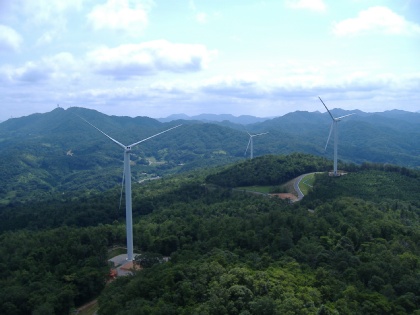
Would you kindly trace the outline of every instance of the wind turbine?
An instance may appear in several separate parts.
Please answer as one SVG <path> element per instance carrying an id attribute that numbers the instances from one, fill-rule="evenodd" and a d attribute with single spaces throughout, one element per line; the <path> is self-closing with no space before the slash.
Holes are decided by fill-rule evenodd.
<path id="1" fill-rule="evenodd" d="M 333 172 L 334 176 L 338 176 L 337 169 L 337 157 L 338 137 L 338 123 L 342 118 L 350 116 L 355 114 L 350 114 L 335 118 L 331 113 L 325 104 L 319 96 L 318 96 L 320 100 L 324 106 L 327 110 L 332 119 L 332 122 L 327 142 L 324 150 L 326 150 L 332 133 L 334 130 L 334 168 Z"/>
<path id="2" fill-rule="evenodd" d="M 130 155 L 131 149 L 135 146 L 141 143 L 166 132 L 181 126 L 181 124 L 156 134 L 127 146 L 121 143 L 114 139 L 98 128 L 83 118 L 78 116 L 83 120 L 90 125 L 96 129 L 112 141 L 124 149 L 124 173 L 125 189 L 126 211 L 126 223 L 127 245 L 127 261 L 133 261 L 133 239 L 132 216 L 132 199 L 131 178 Z"/>
<path id="3" fill-rule="evenodd" d="M 250 159 L 253 159 L 253 137 L 260 136 L 266 134 L 268 134 L 268 132 L 264 133 L 257 134 L 253 134 L 253 135 L 248 132 L 247 132 L 250 137 L 249 140 L 246 150 L 244 154 L 245 156 L 247 152 L 249 147 L 250 147 Z"/>

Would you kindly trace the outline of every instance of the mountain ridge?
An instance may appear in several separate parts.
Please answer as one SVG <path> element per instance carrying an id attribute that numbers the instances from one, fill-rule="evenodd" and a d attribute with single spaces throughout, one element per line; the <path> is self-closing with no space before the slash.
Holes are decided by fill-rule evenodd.
<path id="1" fill-rule="evenodd" d="M 132 167 L 134 180 L 143 180 L 143 173 L 150 173 L 159 176 L 189 171 L 200 168 L 230 163 L 250 157 L 244 153 L 250 136 L 246 133 L 257 133 L 268 132 L 264 136 L 255 138 L 253 143 L 254 157 L 273 154 L 289 154 L 295 152 L 311 154 L 329 159 L 333 158 L 333 143 L 325 147 L 331 123 L 329 113 L 298 111 L 260 122 L 244 125 L 226 121 L 213 123 L 204 121 L 180 119 L 165 123 L 149 117 L 109 116 L 94 110 L 77 107 L 67 109 L 57 108 L 50 112 L 11 119 L 0 124 L 0 181 L 6 183 L 0 189 L 0 201 L 8 203 L 30 193 L 21 183 L 29 183 L 34 192 L 44 194 L 50 191 L 66 191 L 74 189 L 108 189 L 120 183 L 122 154 L 113 143 L 79 117 L 82 117 L 116 140 L 126 144 L 133 143 L 176 125 L 183 124 L 180 128 L 152 139 L 135 148 L 132 153 Z M 339 122 L 339 141 L 338 158 L 344 162 L 360 164 L 367 162 L 392 164 L 420 169 L 420 114 L 401 111 L 390 111 L 379 113 L 369 113 L 332 109 L 332 115 L 337 116 L 352 113 L 357 113 Z M 109 179 L 99 181 L 95 177 Z M 94 170 L 101 170 L 100 175 Z"/>
<path id="2" fill-rule="evenodd" d="M 184 120 L 197 120 L 207 122 L 220 122 L 227 121 L 238 124 L 245 125 L 260 122 L 274 118 L 272 117 L 258 117 L 250 115 L 244 115 L 236 116 L 229 114 L 206 114 L 205 113 L 191 116 L 184 114 L 174 114 L 164 118 L 157 118 L 158 121 L 163 122 L 168 122 L 181 119 Z"/>

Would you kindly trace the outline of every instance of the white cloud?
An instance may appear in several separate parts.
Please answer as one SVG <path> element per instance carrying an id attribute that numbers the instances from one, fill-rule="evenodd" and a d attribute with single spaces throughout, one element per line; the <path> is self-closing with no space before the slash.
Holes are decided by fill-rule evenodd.
<path id="1" fill-rule="evenodd" d="M 32 83 L 44 81 L 50 78 L 51 76 L 51 70 L 53 70 L 46 65 L 41 64 L 37 64 L 30 62 L 28 62 L 24 67 L 17 69 L 17 70 L 14 74 L 14 75 L 13 79 L 16 80 L 24 82 L 32 82 Z"/>
<path id="2" fill-rule="evenodd" d="M 10 82 L 20 82 L 33 83 L 45 81 L 51 78 L 57 79 L 74 78 L 78 66 L 73 56 L 69 53 L 64 52 L 48 57 L 36 62 L 32 61 L 27 62 L 22 66 L 18 67 L 4 66 L 0 69 L 0 76 Z"/>
<path id="3" fill-rule="evenodd" d="M 0 52 L 4 50 L 13 51 L 18 51 L 21 45 L 22 39 L 20 35 L 12 28 L 5 25 L 0 25 Z"/>
<path id="4" fill-rule="evenodd" d="M 371 31 L 375 31 L 387 34 L 420 34 L 420 25 L 408 21 L 402 16 L 395 13 L 387 7 L 376 6 L 360 12 L 356 18 L 350 18 L 342 21 L 334 25 L 333 32 L 336 35 L 340 36 L 353 35 Z"/>
<path id="5" fill-rule="evenodd" d="M 199 24 L 203 24 L 207 23 L 208 19 L 208 15 L 207 14 L 203 12 L 198 12 L 200 13 L 197 13 L 195 17 L 196 17 L 197 22 L 201 23 Z"/>
<path id="6" fill-rule="evenodd" d="M 62 23 L 62 21 L 59 21 L 65 18 L 65 13 L 70 10 L 80 10 L 83 6 L 83 2 L 86 0 L 75 0 L 71 1 L 65 0 L 39 0 L 33 1 L 21 0 L 16 2 L 15 10 L 20 10 L 24 12 L 26 16 L 32 23 L 37 24 L 51 24 L 55 25 L 57 22 Z"/>
<path id="7" fill-rule="evenodd" d="M 198 10 L 197 9 L 196 5 L 194 0 L 189 0 L 189 8 L 194 11 Z"/>
<path id="8" fill-rule="evenodd" d="M 81 10 L 84 0 L 62 1 L 40 0 L 32 1 L 22 0 L 17 3 L 26 13 L 28 18 L 32 20 L 38 24 L 44 23 L 49 24 L 54 24 L 59 17 L 63 17 L 65 12 L 71 9 Z"/>
<path id="9" fill-rule="evenodd" d="M 122 45 L 115 48 L 100 48 L 89 53 L 87 57 L 96 72 L 102 74 L 110 75 L 118 79 L 125 79 L 132 76 L 140 76 L 154 74 L 160 71 L 179 72 L 191 72 L 198 71 L 206 67 L 207 64 L 215 53 L 214 51 L 209 51 L 204 45 L 182 44 L 171 43 L 165 40 L 157 40 L 138 44 L 132 44 Z"/>
<path id="10" fill-rule="evenodd" d="M 88 19 L 95 30 L 108 29 L 127 32 L 129 34 L 137 34 L 145 29 L 148 23 L 148 13 L 150 6 L 150 2 L 141 1 L 119 0 L 108 0 L 104 5 L 96 5 L 88 15 Z"/>
<path id="11" fill-rule="evenodd" d="M 204 12 L 198 9 L 194 1 L 192 0 L 190 0 L 189 3 L 189 9 L 193 12 L 195 21 L 199 23 L 200 24 L 205 24 L 209 22 L 211 18 L 212 19 L 217 19 L 220 17 L 220 13 L 218 12 L 214 12 L 214 11 L 210 13 Z"/>
<path id="12" fill-rule="evenodd" d="M 327 7 L 323 0 L 286 0 L 286 5 L 291 8 L 296 9 L 306 9 L 314 11 L 321 12 L 325 11 Z"/>
<path id="13" fill-rule="evenodd" d="M 222 96 L 233 98 L 252 99 L 264 97 L 263 95 L 268 96 L 267 91 L 266 85 L 257 77 L 252 76 L 248 75 L 237 75 L 235 76 L 215 77 L 210 79 L 203 83 L 203 84 L 200 88 L 201 91 L 207 94 Z"/>
<path id="14" fill-rule="evenodd" d="M 197 83 L 192 93 L 196 95 L 202 94 L 220 99 L 243 100 L 258 100 L 263 102 L 274 101 L 281 99 L 304 99 L 314 97 L 320 94 L 329 94 L 346 99 L 348 95 L 359 95 L 359 97 L 368 99 L 374 95 L 381 95 L 394 91 L 401 90 L 400 86 L 406 86 L 408 91 L 412 92 L 419 88 L 419 74 L 402 78 L 398 76 L 390 74 L 380 74 L 376 75 L 364 72 L 357 72 L 357 71 L 332 80 L 328 80 L 325 74 L 312 77 L 302 76 L 286 76 L 284 80 L 275 81 L 267 78 L 237 76 L 231 77 L 215 77 L 204 82 Z"/>
<path id="15" fill-rule="evenodd" d="M 17 68 L 6 68 L 6 72 L 8 79 L 12 81 L 25 82 L 31 82 L 33 83 L 47 80 L 50 76 L 52 68 L 47 65 L 42 63 L 36 63 L 31 61 L 26 63 L 22 66 Z"/>
<path id="16" fill-rule="evenodd" d="M 73 23 L 69 17 L 72 11 L 79 11 L 83 9 L 83 3 L 88 0 L 74 0 L 70 1 L 54 0 L 38 0 L 34 1 L 20 0 L 13 0 L 12 12 L 21 20 L 18 24 L 23 24 L 32 30 L 29 33 L 34 36 L 32 31 L 38 30 L 42 30 L 42 34 L 37 40 L 37 45 L 41 45 L 49 44 L 60 38 L 60 34 L 64 33 L 67 29 L 67 22 Z"/>
<path id="17" fill-rule="evenodd" d="M 52 31 L 47 31 L 39 38 L 38 39 L 36 43 L 37 46 L 41 46 L 49 44 L 52 42 L 53 42 L 54 38 L 58 37 L 58 32 Z"/>

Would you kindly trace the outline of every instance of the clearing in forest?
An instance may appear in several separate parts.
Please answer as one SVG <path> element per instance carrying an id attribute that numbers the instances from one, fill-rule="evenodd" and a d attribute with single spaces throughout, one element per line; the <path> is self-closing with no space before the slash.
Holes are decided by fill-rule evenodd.
<path id="1" fill-rule="evenodd" d="M 312 190 L 314 182 L 315 182 L 315 173 L 310 173 L 303 177 L 299 183 L 299 188 L 304 196 L 305 195 L 306 195 Z"/>
<path id="2" fill-rule="evenodd" d="M 299 201 L 312 190 L 315 179 L 315 173 L 307 173 L 299 176 L 281 185 L 275 186 L 258 186 L 256 185 L 252 186 L 238 187 L 234 190 L 245 191 L 251 193 L 267 195 L 274 196 L 278 197 L 282 199 L 288 199 L 293 202 Z M 277 190 L 283 191 L 281 193 L 273 191 Z"/>

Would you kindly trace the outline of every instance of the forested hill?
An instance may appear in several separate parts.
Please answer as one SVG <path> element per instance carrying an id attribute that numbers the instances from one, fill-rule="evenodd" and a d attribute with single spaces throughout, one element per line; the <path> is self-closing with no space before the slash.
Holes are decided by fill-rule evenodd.
<path id="1" fill-rule="evenodd" d="M 249 124 L 260 122 L 267 120 L 272 118 L 263 118 L 247 115 L 242 115 L 237 117 L 229 114 L 202 114 L 193 116 L 189 116 L 184 114 L 174 114 L 176 115 L 171 115 L 165 118 L 159 118 L 158 120 L 162 122 L 169 122 L 175 120 L 195 120 L 207 122 L 224 122 L 228 121 L 234 124 L 248 125 Z"/>
<path id="2" fill-rule="evenodd" d="M 207 190 L 201 198 L 158 209 L 145 219 L 143 229 L 153 239 L 154 229 L 159 228 L 159 241 L 154 244 L 162 244 L 162 237 L 166 240 L 165 247 L 158 249 L 159 253 L 171 254 L 171 263 L 157 264 L 136 274 L 133 278 L 120 279 L 105 289 L 100 298 L 100 314 L 157 313 L 176 314 L 417 314 L 420 307 L 420 182 L 419 173 L 396 167 L 379 169 L 379 165 L 365 165 L 361 167 L 354 166 L 353 173 L 339 178 L 333 178 L 320 173 L 314 190 L 308 197 L 308 202 L 291 206 L 274 199 L 236 193 L 229 190 Z M 260 161 L 251 161 L 254 166 L 253 172 L 263 174 L 264 164 Z M 375 196 L 381 189 L 390 194 L 385 198 Z M 328 195 L 319 194 L 318 186 L 323 186 Z M 305 156 L 301 161 L 296 157 L 296 165 L 307 163 Z M 398 189 L 407 189 L 406 194 L 398 194 Z M 369 184 L 368 180 L 376 179 L 364 193 Z M 153 222 L 163 222 L 157 228 Z"/>
<path id="3" fill-rule="evenodd" d="M 335 109 L 331 113 L 336 117 L 349 114 L 355 114 L 345 118 L 338 124 L 339 134 L 339 147 L 338 154 L 340 159 L 347 162 L 353 162 L 359 164 L 366 162 L 386 163 L 419 168 L 420 164 L 420 114 L 396 110 L 376 113 L 366 113 L 359 111 L 347 111 Z M 308 112 L 297 111 L 265 122 L 252 125 L 255 132 L 269 131 L 291 136 L 298 146 L 306 148 L 300 152 L 316 154 L 322 154 L 328 135 L 331 123 L 331 119 L 328 113 Z M 333 151 L 332 138 L 324 156 L 333 157 Z M 260 141 L 264 141 L 261 137 Z"/>
<path id="4" fill-rule="evenodd" d="M 354 197 L 366 200 L 381 203 L 379 202 L 395 201 L 396 204 L 405 202 L 413 204 L 420 208 L 420 171 L 416 171 L 388 165 L 379 165 L 365 164 L 359 167 L 349 168 L 353 171 L 337 180 L 331 177 L 318 175 L 313 191 L 303 202 L 308 203 L 315 201 L 321 202 L 327 202 L 338 197 Z"/>
<path id="5" fill-rule="evenodd" d="M 7 120 L 0 124 L 0 204 L 38 200 L 58 192 L 85 191 L 103 191 L 119 184 L 121 180 L 123 154 L 117 146 L 77 116 L 79 115 L 122 143 L 129 144 L 145 138 L 181 123 L 181 127 L 136 146 L 131 157 L 132 161 L 133 180 L 137 181 L 219 165 L 223 165 L 246 159 L 250 153 L 244 154 L 249 140 L 249 133 L 269 132 L 253 139 L 254 157 L 270 154 L 275 155 L 297 152 L 315 155 L 331 160 L 333 156 L 333 143 L 324 151 L 331 121 L 327 113 L 296 112 L 255 124 L 242 125 L 231 123 L 204 123 L 200 121 L 180 120 L 163 123 L 149 117 L 126 117 L 108 116 L 96 111 L 79 108 L 57 108 L 48 113 Z M 351 162 L 359 164 L 364 162 L 387 163 L 413 168 L 420 168 L 420 114 L 400 111 L 393 111 L 370 114 L 355 110 L 354 115 L 339 122 L 339 159 L 347 163 Z M 335 116 L 351 113 L 350 111 L 332 110 Z"/>
<path id="6" fill-rule="evenodd" d="M 185 125 L 141 144 L 133 149 L 131 156 L 133 180 L 137 181 L 167 174 L 181 172 L 203 167 L 231 162 L 236 159 L 235 154 L 243 151 L 242 145 L 235 141 L 226 141 L 226 139 L 236 139 L 242 137 L 245 144 L 247 140 L 244 133 L 232 129 L 211 124 L 182 122 L 161 123 L 151 118 L 143 117 L 136 118 L 107 116 L 95 111 L 78 108 L 63 109 L 58 108 L 49 113 L 33 115 L 17 119 L 12 119 L 0 124 L 0 198 L 0 205 L 16 202 L 35 201 L 59 192 L 86 191 L 103 191 L 121 183 L 123 151 L 76 115 L 82 117 L 102 130 L 115 139 L 127 145 L 133 143 L 181 123 Z"/>
<path id="7" fill-rule="evenodd" d="M 244 163 L 236 163 L 230 166 L 168 177 L 141 185 L 133 185 L 134 236 L 135 252 L 143 254 L 144 269 L 133 276 L 120 278 L 105 287 L 107 249 L 125 243 L 124 210 L 117 211 L 119 192 L 117 188 L 106 193 L 62 195 L 44 202 L 14 205 L 1 210 L 0 255 L 0 314 L 67 314 L 75 307 L 99 295 L 99 315 L 146 314 L 411 314 L 418 314 L 420 304 L 420 172 L 396 166 L 372 164 L 341 166 L 352 172 L 339 178 L 330 177 L 325 173 L 317 175 L 313 191 L 299 203 L 289 204 L 279 199 L 244 193 L 216 185 L 209 185 L 208 180 L 231 176 L 242 178 L 237 169 L 265 176 L 266 169 L 275 167 L 279 174 L 294 174 L 304 170 L 330 168 L 326 160 L 303 154 L 287 156 L 260 157 Z M 170 256 L 170 262 L 161 263 L 156 259 L 145 262 L 144 258 Z M 259 176 L 247 176 L 249 185 L 259 184 Z"/>
<path id="8" fill-rule="evenodd" d="M 324 172 L 329 170 L 332 166 L 331 162 L 325 159 L 311 155 L 298 153 L 287 155 L 268 155 L 243 162 L 237 163 L 232 166 L 227 167 L 223 170 L 209 176 L 205 179 L 209 183 L 225 187 L 249 186 L 254 185 L 280 185 L 285 183 L 290 180 L 303 174 L 314 172 Z"/>

